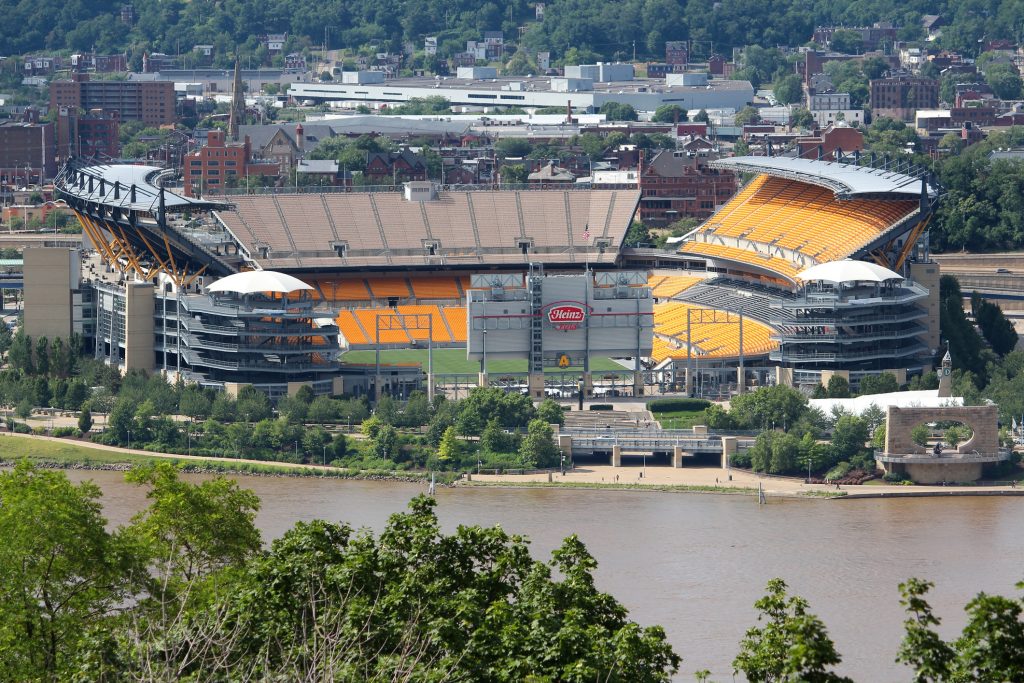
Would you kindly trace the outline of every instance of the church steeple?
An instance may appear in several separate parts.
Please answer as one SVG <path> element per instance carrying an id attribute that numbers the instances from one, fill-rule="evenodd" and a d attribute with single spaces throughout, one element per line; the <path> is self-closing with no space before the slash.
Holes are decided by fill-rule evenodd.
<path id="1" fill-rule="evenodd" d="M 240 72 L 240 60 L 236 57 L 234 69 L 231 106 L 229 116 L 228 134 L 230 139 L 237 142 L 239 139 L 239 125 L 243 122 L 245 111 L 245 99 Z"/>

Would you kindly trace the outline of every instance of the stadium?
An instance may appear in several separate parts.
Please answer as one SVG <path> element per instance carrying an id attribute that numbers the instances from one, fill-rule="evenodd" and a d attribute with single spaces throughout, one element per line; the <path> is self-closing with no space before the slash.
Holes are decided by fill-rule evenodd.
<path id="1" fill-rule="evenodd" d="M 818 385 L 839 373 L 855 385 L 866 375 L 889 370 L 901 380 L 930 367 L 938 341 L 938 268 L 928 257 L 927 226 L 939 189 L 913 168 L 891 169 L 882 160 L 857 156 L 835 162 L 779 157 L 736 157 L 713 162 L 750 177 L 738 194 L 669 251 L 625 247 L 623 241 L 641 199 L 638 190 L 442 187 L 425 181 L 384 188 L 338 188 L 338 192 L 281 190 L 188 198 L 172 189 L 170 175 L 160 168 L 69 163 L 59 174 L 56 187 L 75 212 L 99 259 L 49 250 L 26 259 L 52 270 L 72 270 L 67 286 L 26 287 L 26 303 L 51 311 L 29 335 L 81 332 L 95 356 L 126 370 L 140 368 L 232 391 L 253 384 L 275 399 L 308 384 L 317 393 L 403 396 L 415 388 L 454 390 L 485 383 L 523 391 L 533 396 L 609 396 L 674 391 L 719 398 L 762 384 Z"/>

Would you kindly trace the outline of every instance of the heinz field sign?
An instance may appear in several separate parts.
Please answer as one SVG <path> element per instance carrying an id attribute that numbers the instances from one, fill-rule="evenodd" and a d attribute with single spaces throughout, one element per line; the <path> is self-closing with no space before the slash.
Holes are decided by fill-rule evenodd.
<path id="1" fill-rule="evenodd" d="M 555 305 L 548 309 L 547 316 L 548 322 L 558 330 L 567 331 L 576 330 L 586 317 L 586 312 L 583 306 L 577 304 L 565 303 Z"/>

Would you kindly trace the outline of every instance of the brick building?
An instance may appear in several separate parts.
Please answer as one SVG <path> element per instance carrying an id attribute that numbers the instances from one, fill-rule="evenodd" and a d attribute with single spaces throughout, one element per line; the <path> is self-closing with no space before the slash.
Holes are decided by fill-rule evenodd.
<path id="1" fill-rule="evenodd" d="M 875 117 L 886 116 L 906 121 L 912 121 L 918 109 L 934 109 L 938 107 L 939 97 L 939 84 L 938 80 L 905 75 L 899 75 L 886 78 L 870 80 L 870 106 Z"/>
<path id="2" fill-rule="evenodd" d="M 849 154 L 855 151 L 862 151 L 864 147 L 863 140 L 863 135 L 860 130 L 845 124 L 837 124 L 818 131 L 809 136 L 796 138 L 795 142 L 797 146 L 799 157 L 806 159 L 816 159 L 820 152 L 822 159 L 834 160 L 836 149 L 841 150 L 843 154 Z"/>
<path id="3" fill-rule="evenodd" d="M 665 62 L 670 65 L 680 65 L 685 67 L 688 61 L 688 45 L 686 41 L 669 41 L 665 43 L 666 58 Z"/>
<path id="4" fill-rule="evenodd" d="M 94 158 L 105 161 L 119 157 L 120 153 L 119 131 L 120 127 L 120 117 L 117 111 L 94 111 L 81 115 L 78 109 L 73 107 L 61 107 L 57 110 L 56 123 L 56 152 L 58 160 L 62 162 L 72 157 Z"/>
<path id="5" fill-rule="evenodd" d="M 369 153 L 365 174 L 369 185 L 390 185 L 413 181 L 427 181 L 427 170 L 422 158 L 418 155 L 406 150 L 400 152 L 382 153 Z"/>
<path id="6" fill-rule="evenodd" d="M 218 130 L 207 133 L 207 144 L 200 149 L 185 156 L 184 162 L 185 192 L 186 196 L 197 196 L 208 192 L 214 194 L 222 192 L 227 186 L 237 183 L 244 183 L 244 178 L 252 176 L 260 177 L 267 176 L 276 177 L 279 173 L 279 164 L 275 161 L 253 160 L 252 149 L 248 136 L 241 142 L 227 142 L 226 133 Z"/>
<path id="7" fill-rule="evenodd" d="M 174 83 L 169 81 L 138 82 L 134 81 L 90 80 L 87 74 L 76 74 L 71 81 L 55 81 L 50 84 L 50 110 L 57 110 L 61 107 L 72 107 L 86 111 L 99 110 L 108 112 L 117 111 L 122 121 L 137 120 L 151 126 L 175 124 L 176 118 Z"/>
<path id="8" fill-rule="evenodd" d="M 0 125 L 0 183 L 8 185 L 24 186 L 32 184 L 41 184 L 56 175 L 56 150 L 54 126 L 52 123 L 40 123 L 29 121 L 2 121 Z"/>
<path id="9" fill-rule="evenodd" d="M 737 177 L 730 171 L 709 168 L 708 163 L 712 157 L 708 154 L 661 150 L 647 163 L 642 162 L 639 183 L 641 191 L 640 220 L 646 224 L 654 226 L 664 226 L 685 217 L 702 218 L 710 217 L 717 207 L 729 200 L 737 191 Z"/>

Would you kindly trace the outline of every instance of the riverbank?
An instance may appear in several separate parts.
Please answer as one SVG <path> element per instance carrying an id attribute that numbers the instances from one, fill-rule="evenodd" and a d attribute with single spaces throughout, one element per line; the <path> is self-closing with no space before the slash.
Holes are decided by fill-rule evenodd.
<path id="1" fill-rule="evenodd" d="M 613 467 L 606 465 L 588 465 L 570 470 L 563 474 L 556 472 L 550 475 L 543 473 L 524 475 L 473 475 L 471 482 L 459 481 L 458 486 L 473 486 L 603 488 L 629 490 L 670 491 L 732 495 L 754 495 L 760 488 L 768 498 L 790 498 L 857 499 L 968 496 L 1024 496 L 1024 489 L 1010 486 L 912 486 L 879 484 L 870 486 L 807 484 L 798 478 L 760 476 L 748 471 L 710 467 L 694 467 L 674 468 L 666 466 L 631 467 Z"/>
<path id="2" fill-rule="evenodd" d="M 0 432 L 0 465 L 7 466 L 26 459 L 41 467 L 58 469 L 87 469 L 125 471 L 136 465 L 168 460 L 182 467 L 185 471 L 211 473 L 235 473 L 253 476 L 279 476 L 398 481 L 416 483 L 423 483 L 429 480 L 429 474 L 420 472 L 366 471 L 326 466 L 248 459 L 234 459 L 151 452 L 46 436 L 12 434 Z M 447 485 L 447 481 L 439 481 L 437 485 Z"/>

